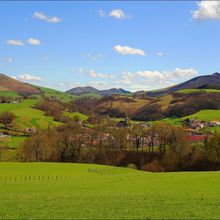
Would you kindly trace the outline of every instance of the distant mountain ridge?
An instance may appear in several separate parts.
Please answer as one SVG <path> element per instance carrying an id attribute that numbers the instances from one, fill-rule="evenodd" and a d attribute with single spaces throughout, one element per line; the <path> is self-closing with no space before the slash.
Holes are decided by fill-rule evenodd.
<path id="1" fill-rule="evenodd" d="M 155 97 L 164 95 L 175 92 L 179 90 L 188 89 L 220 89 L 220 73 L 217 72 L 210 75 L 199 76 L 191 79 L 187 81 L 171 87 L 159 90 L 160 91 L 152 91 L 146 92 L 147 95 L 151 97 Z"/>
<path id="2" fill-rule="evenodd" d="M 155 91 L 139 91 L 134 93 L 135 95 L 140 96 L 146 95 L 150 97 L 157 97 L 173 93 L 179 90 L 190 89 L 220 89 L 220 73 L 217 72 L 210 75 L 205 75 L 196 77 L 182 83 L 170 87 Z M 16 92 L 20 94 L 43 94 L 43 91 L 37 86 L 26 83 L 20 81 L 3 74 L 0 74 L 0 91 L 12 91 Z M 94 94 L 100 96 L 109 96 L 118 94 L 121 95 L 127 95 L 134 94 L 129 91 L 125 90 L 121 88 L 114 88 L 110 89 L 102 90 L 97 89 L 90 86 L 83 87 L 76 87 L 65 92 L 68 94 L 77 95 L 77 96 L 84 95 Z"/>
<path id="3" fill-rule="evenodd" d="M 131 92 L 123 89 L 121 88 L 114 88 L 106 90 L 99 90 L 90 86 L 87 86 L 83 87 L 76 87 L 67 91 L 67 93 L 75 95 L 82 95 L 86 94 L 93 93 L 97 95 L 105 96 L 109 96 L 113 95 L 118 94 L 124 95 L 131 94 Z"/>

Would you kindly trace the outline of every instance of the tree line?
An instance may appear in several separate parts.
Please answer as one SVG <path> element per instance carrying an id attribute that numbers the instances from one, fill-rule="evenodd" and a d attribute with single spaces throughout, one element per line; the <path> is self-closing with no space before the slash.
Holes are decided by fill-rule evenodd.
<path id="1" fill-rule="evenodd" d="M 213 134 L 212 136 L 207 136 L 203 143 L 190 143 L 188 140 L 188 135 L 185 129 L 181 127 L 177 127 L 166 123 L 154 123 L 151 127 L 143 128 L 137 125 L 131 126 L 127 128 L 116 128 L 113 121 L 106 119 L 91 128 L 86 128 L 76 122 L 72 122 L 64 126 L 49 128 L 45 130 L 39 130 L 24 142 L 19 151 L 19 156 L 22 161 L 45 161 L 68 162 L 95 163 L 118 166 L 130 166 L 131 164 L 139 169 L 153 171 L 167 171 L 190 170 L 214 170 L 220 168 L 220 133 Z"/>

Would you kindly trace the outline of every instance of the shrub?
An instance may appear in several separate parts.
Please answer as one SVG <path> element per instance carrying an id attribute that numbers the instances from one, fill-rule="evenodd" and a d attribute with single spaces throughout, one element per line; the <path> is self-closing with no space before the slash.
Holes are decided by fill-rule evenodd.
<path id="1" fill-rule="evenodd" d="M 163 172 L 165 171 L 161 164 L 160 165 L 159 161 L 155 160 L 153 161 L 149 163 L 148 163 L 142 167 L 142 170 L 153 172 Z"/>
<path id="2" fill-rule="evenodd" d="M 129 163 L 127 166 L 127 168 L 133 169 L 137 169 L 137 166 L 133 163 Z"/>

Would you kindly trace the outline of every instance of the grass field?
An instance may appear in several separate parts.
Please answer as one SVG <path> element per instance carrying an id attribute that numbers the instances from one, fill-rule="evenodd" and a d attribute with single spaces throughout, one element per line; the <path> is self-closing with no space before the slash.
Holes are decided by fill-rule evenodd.
<path id="1" fill-rule="evenodd" d="M 23 136 L 9 136 L 11 137 L 1 138 L 0 139 L 0 146 L 5 146 L 13 149 L 17 149 L 17 148 L 19 145 L 20 144 L 27 138 Z"/>
<path id="2" fill-rule="evenodd" d="M 20 97 L 19 96 L 17 92 L 9 91 L 0 91 L 0 96 L 12 97 L 12 98 L 16 97 Z"/>
<path id="3" fill-rule="evenodd" d="M 214 89 L 182 89 L 184 90 L 180 90 L 175 93 L 186 93 L 184 94 L 193 93 L 199 92 L 214 93 L 219 93 L 220 91 L 220 90 Z"/>
<path id="4" fill-rule="evenodd" d="M 218 122 L 220 119 L 220 110 L 202 110 L 192 115 L 184 117 L 181 119 L 189 118 L 191 119 L 196 118 L 200 120 L 209 121 L 217 120 Z"/>
<path id="5" fill-rule="evenodd" d="M 45 114 L 44 112 L 37 109 L 32 108 L 37 102 L 39 100 L 33 99 L 27 99 L 17 104 L 0 104 L 0 113 L 5 111 L 9 111 L 15 114 L 16 115 L 15 126 L 15 127 L 19 129 L 23 129 L 28 127 L 32 127 L 41 128 L 43 129 L 48 127 L 50 125 L 54 126 L 58 125 L 62 124 L 61 123 L 53 121 L 53 119 L 54 118 L 43 115 Z"/>
<path id="6" fill-rule="evenodd" d="M 0 163 L 0 218 L 3 219 L 107 219 L 146 219 L 150 218 L 159 219 L 219 219 L 220 213 L 220 190 L 219 186 L 220 176 L 220 172 L 189 172 L 167 173 L 152 173 L 123 168 L 118 168 L 106 166 L 81 164 L 36 163 Z"/>
<path id="7" fill-rule="evenodd" d="M 181 122 L 182 121 L 187 118 L 192 119 L 198 119 L 198 120 L 210 122 L 211 121 L 216 121 L 214 120 L 219 121 L 220 119 L 220 110 L 202 110 L 194 114 L 180 118 L 172 117 L 163 119 L 162 121 L 165 122 L 173 124 L 180 124 Z"/>
<path id="8" fill-rule="evenodd" d="M 87 115 L 77 112 L 64 112 L 64 115 L 69 117 L 72 118 L 77 117 L 82 121 L 86 121 L 89 117 Z"/>
<path id="9" fill-rule="evenodd" d="M 43 87 L 40 87 L 41 91 L 43 92 L 46 97 L 55 97 L 60 100 L 64 102 L 66 102 L 74 100 L 74 99 L 78 97 L 70 94 L 67 94 L 67 93 L 52 89 Z"/>

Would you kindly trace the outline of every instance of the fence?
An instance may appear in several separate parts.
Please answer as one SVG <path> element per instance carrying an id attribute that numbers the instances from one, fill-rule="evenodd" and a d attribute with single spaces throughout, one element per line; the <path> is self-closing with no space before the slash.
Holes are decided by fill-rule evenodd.
<path id="1" fill-rule="evenodd" d="M 7 184 L 24 183 L 35 182 L 58 181 L 64 181 L 71 180 L 72 178 L 72 176 L 58 175 L 45 175 L 35 176 L 29 175 L 31 176 L 0 176 L 0 184 Z"/>

